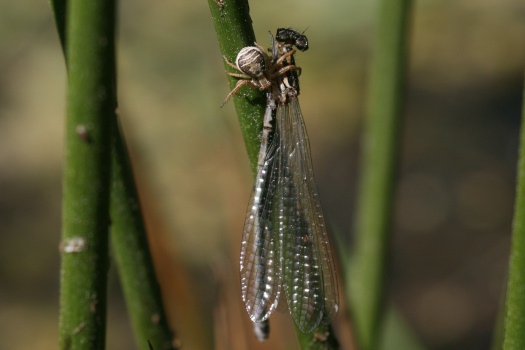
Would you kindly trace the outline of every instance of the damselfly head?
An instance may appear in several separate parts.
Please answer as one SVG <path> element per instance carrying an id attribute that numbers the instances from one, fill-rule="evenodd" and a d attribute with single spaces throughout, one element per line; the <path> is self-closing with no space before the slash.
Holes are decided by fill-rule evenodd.
<path id="1" fill-rule="evenodd" d="M 267 69 L 267 59 L 265 53 L 258 47 L 252 46 L 248 46 L 240 50 L 237 56 L 236 61 L 237 68 L 242 72 L 253 78 L 260 78 L 266 75 Z"/>
<path id="2" fill-rule="evenodd" d="M 306 51 L 308 48 L 308 39 L 304 34 L 297 31 L 291 28 L 278 28 L 276 34 L 275 38 L 278 43 L 288 45 L 294 45 L 298 50 L 302 51 Z"/>

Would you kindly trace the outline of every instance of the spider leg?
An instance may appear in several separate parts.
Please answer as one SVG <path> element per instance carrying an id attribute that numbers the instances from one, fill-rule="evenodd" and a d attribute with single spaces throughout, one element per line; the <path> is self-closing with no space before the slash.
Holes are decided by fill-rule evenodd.
<path id="1" fill-rule="evenodd" d="M 229 61 L 226 56 L 223 55 L 223 58 L 226 63 L 231 67 L 235 69 L 237 71 L 239 71 L 238 67 L 234 64 Z"/>
<path id="2" fill-rule="evenodd" d="M 292 56 L 296 53 L 296 50 L 292 50 L 290 51 L 285 53 L 278 58 L 272 65 L 269 70 L 269 76 L 273 78 L 282 74 L 290 70 L 297 70 L 299 76 L 301 73 L 301 68 L 294 65 L 289 65 L 285 66 L 283 65 L 283 61 Z M 277 71 L 279 72 L 276 76 L 275 72 Z M 289 68 L 286 67 L 291 67 Z"/>
<path id="3" fill-rule="evenodd" d="M 266 52 L 266 49 L 261 46 L 255 42 L 254 43 L 256 46 L 257 47 L 263 52 Z"/>
<path id="4" fill-rule="evenodd" d="M 241 79 L 252 79 L 251 77 L 246 74 L 242 73 L 237 73 L 227 72 L 227 75 Z"/>
<path id="5" fill-rule="evenodd" d="M 260 50 L 263 54 L 267 65 L 270 64 L 272 59 L 268 53 L 268 50 L 270 49 L 266 49 L 255 42 L 256 47 L 260 49 Z"/>
<path id="6" fill-rule="evenodd" d="M 240 88 L 246 85 L 253 88 L 260 88 L 257 84 L 250 80 L 239 80 L 234 88 L 230 92 L 226 97 L 220 107 L 222 108 L 231 98 L 235 93 L 236 95 Z"/>
<path id="7" fill-rule="evenodd" d="M 297 50 L 293 49 L 292 50 L 285 53 L 279 57 L 275 63 L 276 64 L 280 64 L 280 63 L 296 53 L 296 51 Z"/>
<path id="8" fill-rule="evenodd" d="M 272 80 L 276 78 L 277 77 L 284 75 L 284 73 L 285 73 L 291 70 L 299 72 L 298 73 L 298 75 L 300 75 L 302 71 L 301 67 L 300 67 L 293 65 L 288 65 L 288 66 L 281 67 L 283 66 L 275 66 L 270 75 L 270 77 Z M 274 71 L 277 70 L 277 72 Z"/>

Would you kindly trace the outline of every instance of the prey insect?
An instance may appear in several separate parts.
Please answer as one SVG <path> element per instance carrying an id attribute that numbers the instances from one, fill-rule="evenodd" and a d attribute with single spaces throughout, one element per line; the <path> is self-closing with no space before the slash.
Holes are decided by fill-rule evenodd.
<path id="1" fill-rule="evenodd" d="M 298 100 L 300 68 L 296 66 L 294 56 L 296 49 L 304 51 L 308 48 L 308 41 L 304 35 L 293 30 L 280 28 L 272 40 L 271 57 L 258 47 L 259 57 L 250 59 L 258 68 L 263 67 L 261 74 L 255 73 L 260 69 L 250 70 L 240 64 L 238 55 L 237 67 L 244 74 L 227 98 L 225 102 L 242 86 L 246 85 L 266 92 L 267 102 L 263 123 L 257 173 L 254 187 L 249 200 L 242 237 L 240 259 L 241 293 L 250 319 L 257 324 L 265 322 L 281 302 L 285 303 L 296 325 L 302 332 L 309 333 L 322 323 L 328 324 L 338 311 L 337 283 L 333 256 L 314 178 L 308 138 Z"/>

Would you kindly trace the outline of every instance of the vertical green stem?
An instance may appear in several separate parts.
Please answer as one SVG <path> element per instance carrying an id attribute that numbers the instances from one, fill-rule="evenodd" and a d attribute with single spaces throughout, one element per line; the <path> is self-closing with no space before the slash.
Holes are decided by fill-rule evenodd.
<path id="1" fill-rule="evenodd" d="M 115 4 L 112 0 L 72 0 L 68 5 L 67 37 L 68 79 L 67 113 L 65 151 L 65 165 L 63 185 L 63 214 L 61 251 L 62 255 L 60 309 L 60 349 L 105 349 L 106 293 L 108 262 L 108 243 L 111 130 L 113 109 L 113 64 Z"/>
<path id="2" fill-rule="evenodd" d="M 66 40 L 66 22 L 67 0 L 51 0 L 50 3 L 55 22 L 61 45 L 65 54 Z"/>
<path id="3" fill-rule="evenodd" d="M 367 350 L 375 349 L 379 340 L 384 292 L 385 267 L 388 256 L 389 235 L 392 225 L 394 185 L 396 177 L 396 168 L 399 156 L 399 133 L 405 84 L 406 50 L 407 25 L 409 14 L 410 0 L 384 0 L 380 2 L 379 23 L 376 41 L 365 124 L 360 186 L 356 228 L 356 254 L 347 279 L 350 283 L 347 289 L 348 297 L 351 301 L 352 310 L 360 349 Z"/>
<path id="4" fill-rule="evenodd" d="M 513 226 L 512 242 L 506 303 L 505 328 L 504 332 L 503 349 L 507 350 L 516 349 L 525 349 L 525 241 L 525 92 L 523 98 L 522 122 L 520 137 L 520 145 L 517 178 L 517 187 Z"/>
<path id="5" fill-rule="evenodd" d="M 173 335 L 169 327 L 164 309 L 163 303 L 150 252 L 138 196 L 136 189 L 125 143 L 117 123 L 117 118 L 115 114 L 117 103 L 116 96 L 115 51 L 114 47 L 108 51 L 108 59 L 113 62 L 111 72 L 113 88 L 111 96 L 112 101 L 111 118 L 113 124 L 112 131 L 112 175 L 110 211 L 112 224 L 111 229 L 111 240 L 114 251 L 121 280 L 132 323 L 137 344 L 142 349 L 149 349 L 148 341 L 158 350 L 174 348 Z M 65 47 L 66 8 L 68 4 L 65 0 L 52 0 L 57 29 L 64 49 Z M 115 46 L 113 40 L 110 45 Z"/>
<path id="6" fill-rule="evenodd" d="M 249 46 L 253 46 L 255 42 L 255 35 L 253 30 L 251 18 L 249 14 L 249 5 L 247 0 L 208 0 L 213 21 L 217 35 L 221 53 L 231 62 L 234 62 L 237 54 L 243 47 Z M 257 168 L 257 159 L 260 146 L 260 136 L 262 128 L 262 120 L 266 102 L 264 94 L 257 90 L 248 87 L 241 90 L 243 95 L 242 97 L 236 96 L 233 99 L 253 172 L 255 175 Z M 237 78 L 229 77 L 230 88 L 233 88 L 237 82 Z M 232 68 L 225 63 L 225 67 L 227 71 L 232 71 Z"/>
<path id="7" fill-rule="evenodd" d="M 331 325 L 326 325 L 322 324 L 317 327 L 313 333 L 301 333 L 296 327 L 296 333 L 298 338 L 299 344 L 301 349 L 314 350 L 334 350 L 339 349 L 339 344 L 337 338 L 336 338 Z"/>
<path id="8" fill-rule="evenodd" d="M 170 350 L 175 348 L 173 334 L 170 329 L 164 308 L 160 289 L 156 276 L 142 216 L 141 209 L 125 144 L 117 125 L 113 133 L 111 207 L 110 211 L 112 220 L 111 233 L 111 243 L 119 271 L 119 274 L 132 324 L 138 349 L 149 350 L 148 340 L 155 350 Z"/>

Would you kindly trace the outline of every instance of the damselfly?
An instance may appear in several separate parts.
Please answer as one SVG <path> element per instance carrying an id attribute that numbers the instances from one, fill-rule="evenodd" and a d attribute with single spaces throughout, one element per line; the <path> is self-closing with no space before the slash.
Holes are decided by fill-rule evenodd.
<path id="1" fill-rule="evenodd" d="M 296 48 L 304 52 L 308 47 L 306 36 L 291 29 L 280 28 L 272 42 L 272 58 L 258 46 L 243 48 L 237 57 L 237 68 L 242 74 L 229 73 L 241 79 L 229 95 L 225 102 L 244 85 L 267 91 L 267 103 L 264 118 L 256 181 L 249 202 L 243 232 L 240 259 L 241 292 L 250 319 L 256 323 L 265 322 L 280 303 L 286 302 L 291 315 L 298 328 L 305 333 L 312 332 L 320 323 L 329 324 L 338 309 L 338 295 L 334 261 L 318 194 L 314 179 L 308 139 L 298 100 L 299 88 L 298 74 L 302 71 L 295 64 L 294 56 Z"/>

